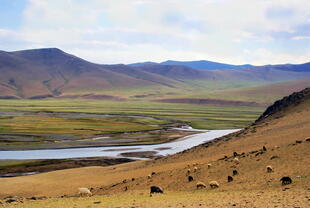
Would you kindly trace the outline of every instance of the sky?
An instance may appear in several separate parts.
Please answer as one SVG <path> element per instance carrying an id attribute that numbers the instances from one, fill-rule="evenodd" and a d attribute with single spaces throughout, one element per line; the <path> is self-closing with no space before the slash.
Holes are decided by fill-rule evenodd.
<path id="1" fill-rule="evenodd" d="M 55 47 L 90 61 L 103 64 L 130 63 L 148 61 L 160 62 L 167 60 L 178 60 L 182 61 L 195 60 L 208 60 L 233 64 L 252 64 L 256 65 L 310 62 L 310 0 L 304 0 L 0 0 L 0 50 L 9 51 L 38 48 Z"/>

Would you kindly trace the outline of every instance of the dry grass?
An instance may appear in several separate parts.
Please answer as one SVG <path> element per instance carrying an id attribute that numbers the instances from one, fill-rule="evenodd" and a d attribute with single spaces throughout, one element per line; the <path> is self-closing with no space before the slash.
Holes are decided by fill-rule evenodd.
<path id="1" fill-rule="evenodd" d="M 51 198 L 46 200 L 32 201 L 26 201 L 23 203 L 14 204 L 6 206 L 6 208 L 14 207 L 33 208 L 65 208 L 86 208 L 84 207 L 93 208 L 101 207 L 110 208 L 134 208 L 144 208 L 173 207 L 178 208 L 189 207 L 193 208 L 200 207 L 246 207 L 250 208 L 257 207 L 262 207 L 266 208 L 271 207 L 307 207 L 309 204 L 309 199 L 304 196 L 305 190 L 299 189 L 291 189 L 286 191 L 278 190 L 255 190 L 244 192 L 246 191 L 220 191 L 216 190 L 208 191 L 202 190 L 198 191 L 176 192 L 168 192 L 163 195 L 157 195 L 149 198 L 149 194 L 145 191 L 135 191 L 122 194 L 118 194 L 102 196 L 87 197 Z"/>

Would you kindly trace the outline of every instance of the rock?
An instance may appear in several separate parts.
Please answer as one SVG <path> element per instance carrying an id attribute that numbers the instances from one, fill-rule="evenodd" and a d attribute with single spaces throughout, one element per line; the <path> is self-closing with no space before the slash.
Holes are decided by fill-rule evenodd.
<path id="1" fill-rule="evenodd" d="M 26 199 L 30 200 L 42 200 L 48 198 L 45 196 L 34 196 Z"/>
<path id="2" fill-rule="evenodd" d="M 296 144 L 299 144 L 303 142 L 300 140 L 296 140 Z"/>
<path id="3" fill-rule="evenodd" d="M 4 202 L 8 203 L 17 202 L 17 200 L 12 198 L 13 199 L 8 199 Z"/>
<path id="4" fill-rule="evenodd" d="M 23 200 L 23 199 L 17 196 L 9 196 L 5 198 L 5 202 L 7 203 L 18 202 L 22 202 Z"/>

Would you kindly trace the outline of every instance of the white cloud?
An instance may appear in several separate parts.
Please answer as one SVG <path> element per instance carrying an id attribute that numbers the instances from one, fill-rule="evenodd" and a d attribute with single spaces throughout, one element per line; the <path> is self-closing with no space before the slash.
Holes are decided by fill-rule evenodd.
<path id="1" fill-rule="evenodd" d="M 8 34 L 12 33 L 19 44 L 7 44 L 5 48 L 19 49 L 18 45 L 26 46 L 57 47 L 90 60 L 102 63 L 128 63 L 138 61 L 163 61 L 169 59 L 187 60 L 204 59 L 239 64 L 249 62 L 253 64 L 258 64 L 295 62 L 304 62 L 309 61 L 310 53 L 309 31 L 310 5 L 310 0 L 299 0 L 295 1 L 287 0 L 184 0 L 92 0 L 85 1 L 81 0 L 30 0 L 28 6 L 24 12 L 24 20 L 21 28 L 16 31 L 8 31 L 0 30 L 0 40 L 7 40 L 11 38 Z M 295 44 L 304 46 L 297 51 L 291 49 Z"/>

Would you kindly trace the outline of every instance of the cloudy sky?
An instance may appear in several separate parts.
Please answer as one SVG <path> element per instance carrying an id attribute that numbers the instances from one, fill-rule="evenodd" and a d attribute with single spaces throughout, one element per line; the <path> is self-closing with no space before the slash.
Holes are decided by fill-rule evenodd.
<path id="1" fill-rule="evenodd" d="M 288 63 L 301 63 L 310 61 L 310 0 L 304 0 L 0 0 L 0 50 L 10 51 L 33 48 L 56 47 L 91 61 L 99 63 L 128 63 L 146 61 L 163 61 L 168 59 L 179 60 L 209 60 L 237 64 L 249 63 L 258 65 L 265 64 Z"/>

